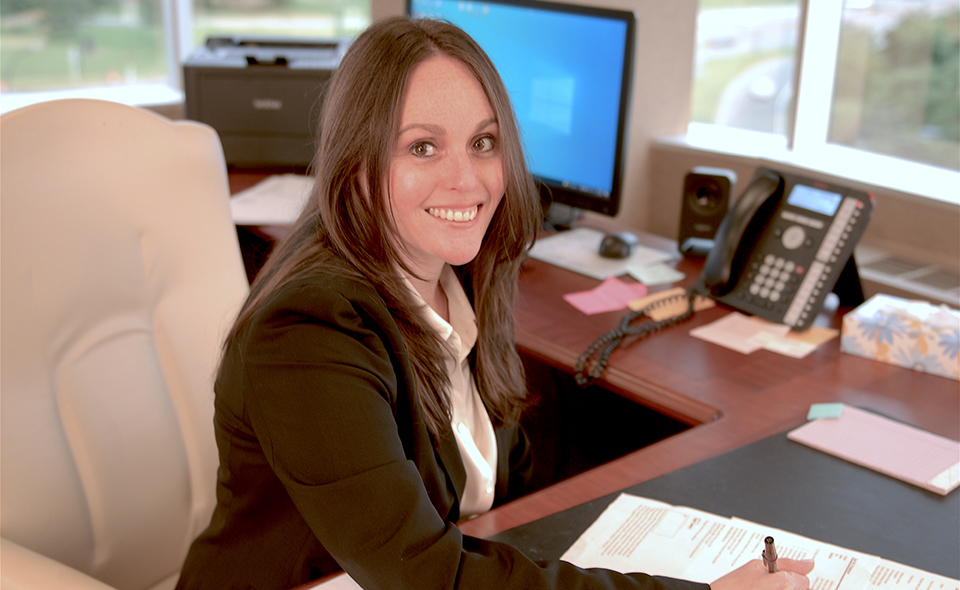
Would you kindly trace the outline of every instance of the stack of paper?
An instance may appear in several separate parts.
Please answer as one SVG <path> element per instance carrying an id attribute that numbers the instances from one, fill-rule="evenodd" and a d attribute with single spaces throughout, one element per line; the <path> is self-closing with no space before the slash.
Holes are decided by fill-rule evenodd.
<path id="1" fill-rule="evenodd" d="M 678 253 L 667 252 L 639 245 L 632 246 L 630 257 L 620 259 L 605 258 L 599 255 L 599 247 L 605 233 L 589 228 L 580 227 L 537 240 L 529 253 L 531 257 L 584 275 L 603 280 L 609 277 L 627 274 L 632 269 L 640 269 L 680 257 Z M 680 280 L 682 275 L 672 277 L 672 280 Z"/>
<path id="2" fill-rule="evenodd" d="M 234 223 L 238 225 L 270 225 L 281 226 L 293 224 L 305 206 L 313 185 L 312 177 L 294 174 L 271 175 L 252 187 L 233 196 L 230 201 L 231 212 Z"/>
<path id="3" fill-rule="evenodd" d="M 725 347 L 746 354 L 762 349 L 796 358 L 803 358 L 814 350 L 821 344 L 833 338 L 838 334 L 837 330 L 813 326 L 802 332 L 791 331 L 788 326 L 772 322 L 756 316 L 747 316 L 735 311 L 718 320 L 691 330 L 690 335 Z"/>
<path id="4" fill-rule="evenodd" d="M 760 558 L 766 536 L 774 535 L 779 557 L 816 560 L 816 567 L 810 575 L 810 587 L 820 590 L 960 590 L 960 582 L 876 557 L 820 542 L 798 535 L 738 519 L 731 519 L 688 508 L 676 507 L 657 501 L 622 493 L 564 554 L 563 559 L 583 568 L 600 567 L 623 572 L 644 572 L 706 583 L 711 582 L 750 560 Z"/>

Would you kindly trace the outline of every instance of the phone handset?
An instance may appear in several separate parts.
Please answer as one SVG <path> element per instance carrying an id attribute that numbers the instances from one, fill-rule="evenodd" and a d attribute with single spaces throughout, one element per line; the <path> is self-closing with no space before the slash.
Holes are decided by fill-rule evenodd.
<path id="1" fill-rule="evenodd" d="M 693 287 L 684 292 L 673 294 L 663 297 L 655 298 L 642 308 L 627 313 L 622 319 L 618 327 L 597 338 L 579 357 L 575 365 L 575 380 L 580 387 L 585 387 L 600 376 L 607 366 L 610 354 L 627 338 L 641 338 L 667 327 L 688 320 L 694 314 L 697 292 Z M 651 318 L 655 309 L 674 305 L 682 300 L 686 300 L 686 310 L 666 319 L 643 321 L 644 317 Z"/>
<path id="2" fill-rule="evenodd" d="M 713 247 L 706 258 L 700 282 L 711 294 L 719 296 L 727 293 L 735 286 L 735 282 L 742 269 L 734 267 L 745 263 L 743 253 L 751 249 L 759 234 L 758 228 L 752 222 L 759 217 L 761 223 L 765 223 L 766 215 L 758 215 L 761 211 L 766 212 L 778 201 L 775 197 L 782 196 L 784 185 L 784 178 L 771 171 L 765 171 L 753 180 L 718 227 Z"/>
<path id="3" fill-rule="evenodd" d="M 848 284 L 841 290 L 853 296 L 851 306 L 863 301 L 863 293 L 852 257 L 854 248 L 872 213 L 874 198 L 869 193 L 760 167 L 749 185 L 719 226 L 701 276 L 685 293 L 673 297 L 687 299 L 686 311 L 672 317 L 653 321 L 648 308 L 630 312 L 622 320 L 620 326 L 595 340 L 579 358 L 575 366 L 577 382 L 584 387 L 601 375 L 612 352 L 626 339 L 632 340 L 688 319 L 693 315 L 695 297 L 704 295 L 738 310 L 801 330 L 810 326 L 828 294 L 840 280 Z"/>

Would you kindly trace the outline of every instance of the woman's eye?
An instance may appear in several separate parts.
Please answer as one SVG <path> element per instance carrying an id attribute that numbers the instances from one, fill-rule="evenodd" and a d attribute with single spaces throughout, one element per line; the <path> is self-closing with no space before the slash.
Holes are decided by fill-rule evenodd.
<path id="1" fill-rule="evenodd" d="M 493 150 L 496 144 L 495 138 L 489 136 L 485 136 L 476 140 L 474 144 L 474 149 L 480 152 L 487 152 Z"/>
<path id="2" fill-rule="evenodd" d="M 436 148 L 431 144 L 427 142 L 417 142 L 412 146 L 411 151 L 414 156 L 421 157 L 427 157 L 435 154 Z"/>

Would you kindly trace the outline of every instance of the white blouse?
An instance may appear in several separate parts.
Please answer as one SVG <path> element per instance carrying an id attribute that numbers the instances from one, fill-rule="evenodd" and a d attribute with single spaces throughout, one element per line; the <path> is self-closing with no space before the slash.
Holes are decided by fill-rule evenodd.
<path id="1" fill-rule="evenodd" d="M 446 369 L 451 385 L 450 396 L 452 407 L 452 426 L 466 474 L 466 485 L 460 504 L 461 517 L 474 516 L 488 511 L 492 506 L 496 481 L 497 445 L 492 423 L 477 390 L 467 357 L 476 343 L 477 331 L 475 314 L 457 277 L 450 266 L 446 264 L 440 278 L 440 284 L 447 298 L 450 322 L 446 321 L 430 307 L 407 280 L 407 285 L 424 306 L 427 322 L 443 340 L 447 354 Z"/>

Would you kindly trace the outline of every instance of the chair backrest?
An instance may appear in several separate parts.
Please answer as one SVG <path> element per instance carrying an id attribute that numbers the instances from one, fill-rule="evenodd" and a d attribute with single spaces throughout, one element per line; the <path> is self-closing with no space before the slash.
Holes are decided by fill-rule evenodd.
<path id="1" fill-rule="evenodd" d="M 211 128 L 192 122 L 174 122 L 139 108 L 95 100 L 61 100 L 15 110 L 0 117 L 0 250 L 2 257 L 0 340 L 0 535 L 123 590 L 150 588 L 177 575 L 191 540 L 207 525 L 215 502 L 214 489 L 218 462 L 213 433 L 213 379 L 223 338 L 247 292 L 247 282 L 229 209 L 227 175 L 219 139 Z"/>

